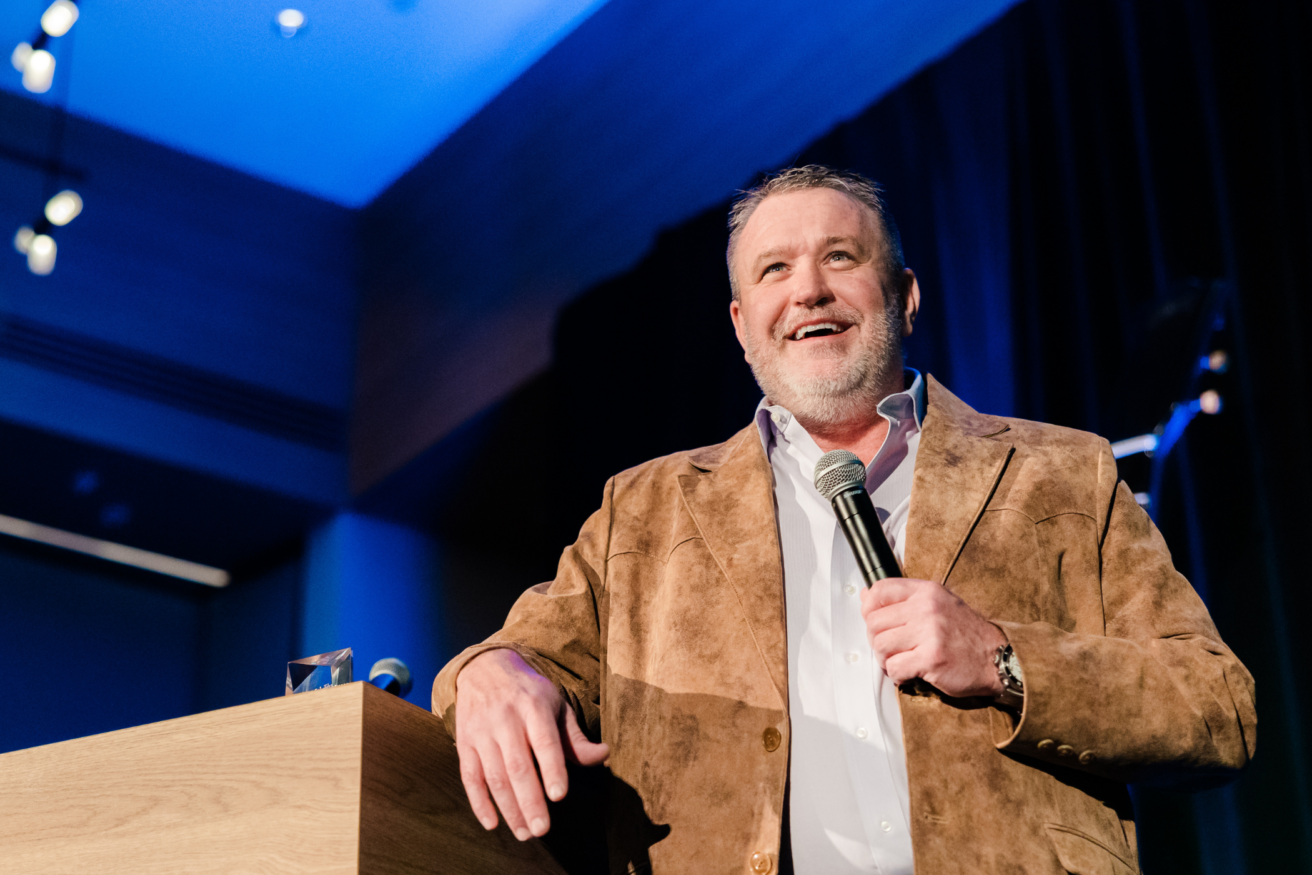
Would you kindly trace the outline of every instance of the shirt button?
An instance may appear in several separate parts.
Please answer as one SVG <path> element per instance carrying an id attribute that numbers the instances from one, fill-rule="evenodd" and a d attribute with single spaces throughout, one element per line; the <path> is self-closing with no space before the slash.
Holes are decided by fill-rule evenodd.
<path id="1" fill-rule="evenodd" d="M 1069 745 L 1064 744 L 1057 747 L 1056 754 L 1060 757 L 1068 757 L 1074 754 L 1074 748 Z"/>
<path id="2" fill-rule="evenodd" d="M 781 733 L 774 727 L 767 727 L 762 734 L 762 739 L 764 747 L 767 752 L 773 752 L 779 748 L 782 738 Z"/>
<path id="3" fill-rule="evenodd" d="M 881 821 L 880 826 L 883 831 L 887 833 L 892 831 L 892 824 L 887 821 Z"/>
<path id="4" fill-rule="evenodd" d="M 859 658 L 859 654 L 855 652 L 848 652 L 845 657 L 848 663 L 854 663 L 858 662 Z"/>
<path id="5" fill-rule="evenodd" d="M 863 739 L 867 738 L 868 734 L 868 730 L 864 727 L 858 727 L 855 733 L 857 738 Z"/>
<path id="6" fill-rule="evenodd" d="M 855 586 L 849 584 L 844 587 L 844 592 L 849 595 L 854 595 L 857 591 Z"/>
<path id="7" fill-rule="evenodd" d="M 1080 754 L 1077 761 L 1082 765 L 1087 766 L 1096 759 L 1096 752 L 1089 750 L 1091 751 L 1085 751 Z"/>
<path id="8" fill-rule="evenodd" d="M 766 875 L 772 870 L 772 862 L 769 854 L 761 852 L 755 852 L 750 859 L 750 865 L 751 871 L 760 875 Z"/>
<path id="9" fill-rule="evenodd" d="M 1055 743 L 1052 739 L 1043 739 L 1037 743 L 1037 749 L 1041 752 L 1046 752 L 1052 749 Z"/>

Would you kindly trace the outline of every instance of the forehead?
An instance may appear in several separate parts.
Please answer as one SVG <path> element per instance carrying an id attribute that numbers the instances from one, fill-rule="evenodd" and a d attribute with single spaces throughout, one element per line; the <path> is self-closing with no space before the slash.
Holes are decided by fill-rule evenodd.
<path id="1" fill-rule="evenodd" d="M 847 194 L 829 188 L 816 188 L 770 195 L 756 207 L 742 231 L 738 248 L 744 257 L 750 258 L 760 251 L 782 247 L 804 246 L 815 241 L 835 236 L 869 237 L 868 242 L 874 242 L 875 226 L 868 208 Z"/>

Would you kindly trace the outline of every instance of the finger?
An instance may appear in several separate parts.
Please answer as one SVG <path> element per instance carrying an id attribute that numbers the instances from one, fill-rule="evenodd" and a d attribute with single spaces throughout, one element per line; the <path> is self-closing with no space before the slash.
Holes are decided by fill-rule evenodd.
<path id="1" fill-rule="evenodd" d="M 495 807 L 490 799 L 484 779 L 482 763 L 475 749 L 467 746 L 458 746 L 461 778 L 474 814 L 484 828 L 488 830 L 494 830 L 498 823 Z"/>
<path id="2" fill-rule="evenodd" d="M 565 719 L 566 739 L 568 746 L 566 753 L 572 761 L 585 766 L 592 766 L 604 762 L 609 755 L 609 746 L 604 743 L 592 743 L 583 732 L 578 723 L 577 718 L 572 708 L 565 707 Z"/>
<path id="3" fill-rule="evenodd" d="M 498 739 L 506 772 L 516 803 L 529 832 L 535 836 L 543 836 L 549 830 L 549 816 L 541 782 L 527 738 L 522 729 L 518 733 L 505 735 Z M 516 830 L 516 835 L 522 840 L 527 839 Z"/>
<path id="4" fill-rule="evenodd" d="M 910 680 L 923 676 L 919 664 L 919 659 L 916 649 L 912 648 L 892 655 L 884 662 L 884 672 L 894 684 L 900 685 Z"/>
<path id="5" fill-rule="evenodd" d="M 531 837 L 531 833 L 517 800 L 515 790 L 507 770 L 501 748 L 493 741 L 484 747 L 478 752 L 483 764 L 484 778 L 487 786 L 508 827 L 519 840 L 524 841 Z"/>
<path id="6" fill-rule="evenodd" d="M 898 578 L 887 578 L 874 584 L 861 593 L 862 611 L 864 613 L 904 601 L 916 592 L 916 588 L 908 579 Z"/>
<path id="7" fill-rule="evenodd" d="M 874 636 L 891 629 L 907 625 L 914 618 L 915 613 L 907 602 L 900 602 L 867 612 L 864 617 L 868 635 L 872 641 Z"/>
<path id="8" fill-rule="evenodd" d="M 561 737 L 561 729 L 555 720 L 534 711 L 527 718 L 527 737 L 538 766 L 548 798 L 555 802 L 565 797 L 568 790 L 568 777 Z"/>
<path id="9" fill-rule="evenodd" d="M 886 666 L 889 660 L 898 654 L 913 650 L 918 643 L 913 628 L 906 626 L 901 626 L 870 636 L 870 644 L 877 663 L 887 672 Z"/>

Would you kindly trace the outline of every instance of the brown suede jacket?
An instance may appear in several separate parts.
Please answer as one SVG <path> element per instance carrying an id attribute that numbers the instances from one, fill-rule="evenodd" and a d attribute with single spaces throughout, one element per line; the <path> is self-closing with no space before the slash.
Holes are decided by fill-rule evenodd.
<path id="1" fill-rule="evenodd" d="M 1106 440 L 1070 429 L 976 413 L 931 377 L 906 532 L 906 576 L 941 581 L 1008 635 L 1025 673 L 1026 703 L 1018 720 L 986 700 L 942 698 L 932 692 L 900 694 L 909 783 L 915 869 L 918 875 L 969 873 L 1133 873 L 1139 871 L 1127 781 L 1233 776 L 1255 753 L 1254 679 L 1222 641 L 1199 597 L 1174 568 L 1163 539 L 1122 482 Z M 512 648 L 559 687 L 591 732 L 610 745 L 607 833 L 612 872 L 768 873 L 777 869 L 790 740 L 783 579 L 770 468 L 754 423 L 723 444 L 654 460 L 611 479 L 600 507 L 563 555 L 554 581 L 531 588 L 517 601 L 502 631 L 451 661 L 434 683 L 434 707 L 454 733 L 455 676 L 471 657 L 491 648 Z"/>

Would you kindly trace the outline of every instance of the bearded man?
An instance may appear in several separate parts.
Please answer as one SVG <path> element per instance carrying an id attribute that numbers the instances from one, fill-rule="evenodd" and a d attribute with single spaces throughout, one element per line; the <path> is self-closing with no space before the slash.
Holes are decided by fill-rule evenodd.
<path id="1" fill-rule="evenodd" d="M 500 632 L 451 661 L 434 684 L 434 708 L 455 735 L 465 789 L 477 818 L 491 830 L 501 817 L 521 841 L 549 830 L 548 800 L 568 792 L 567 761 L 608 769 L 607 850 L 612 872 L 987 873 L 1137 873 L 1133 815 L 1125 783 L 1144 779 L 1226 779 L 1247 764 L 1256 744 L 1252 677 L 1222 642 L 1200 599 L 1173 567 L 1162 539 L 1122 482 L 1106 440 L 1075 430 L 977 413 L 932 378 L 903 368 L 901 347 L 919 312 L 920 290 L 875 185 L 857 175 L 811 165 L 784 171 L 743 194 L 729 218 L 730 318 L 764 396 L 752 423 L 723 444 L 659 458 L 615 477 L 551 580 L 521 596 Z M 829 503 L 812 486 L 816 462 L 834 448 L 848 448 L 868 464 L 866 485 L 905 575 L 866 588 Z"/>

